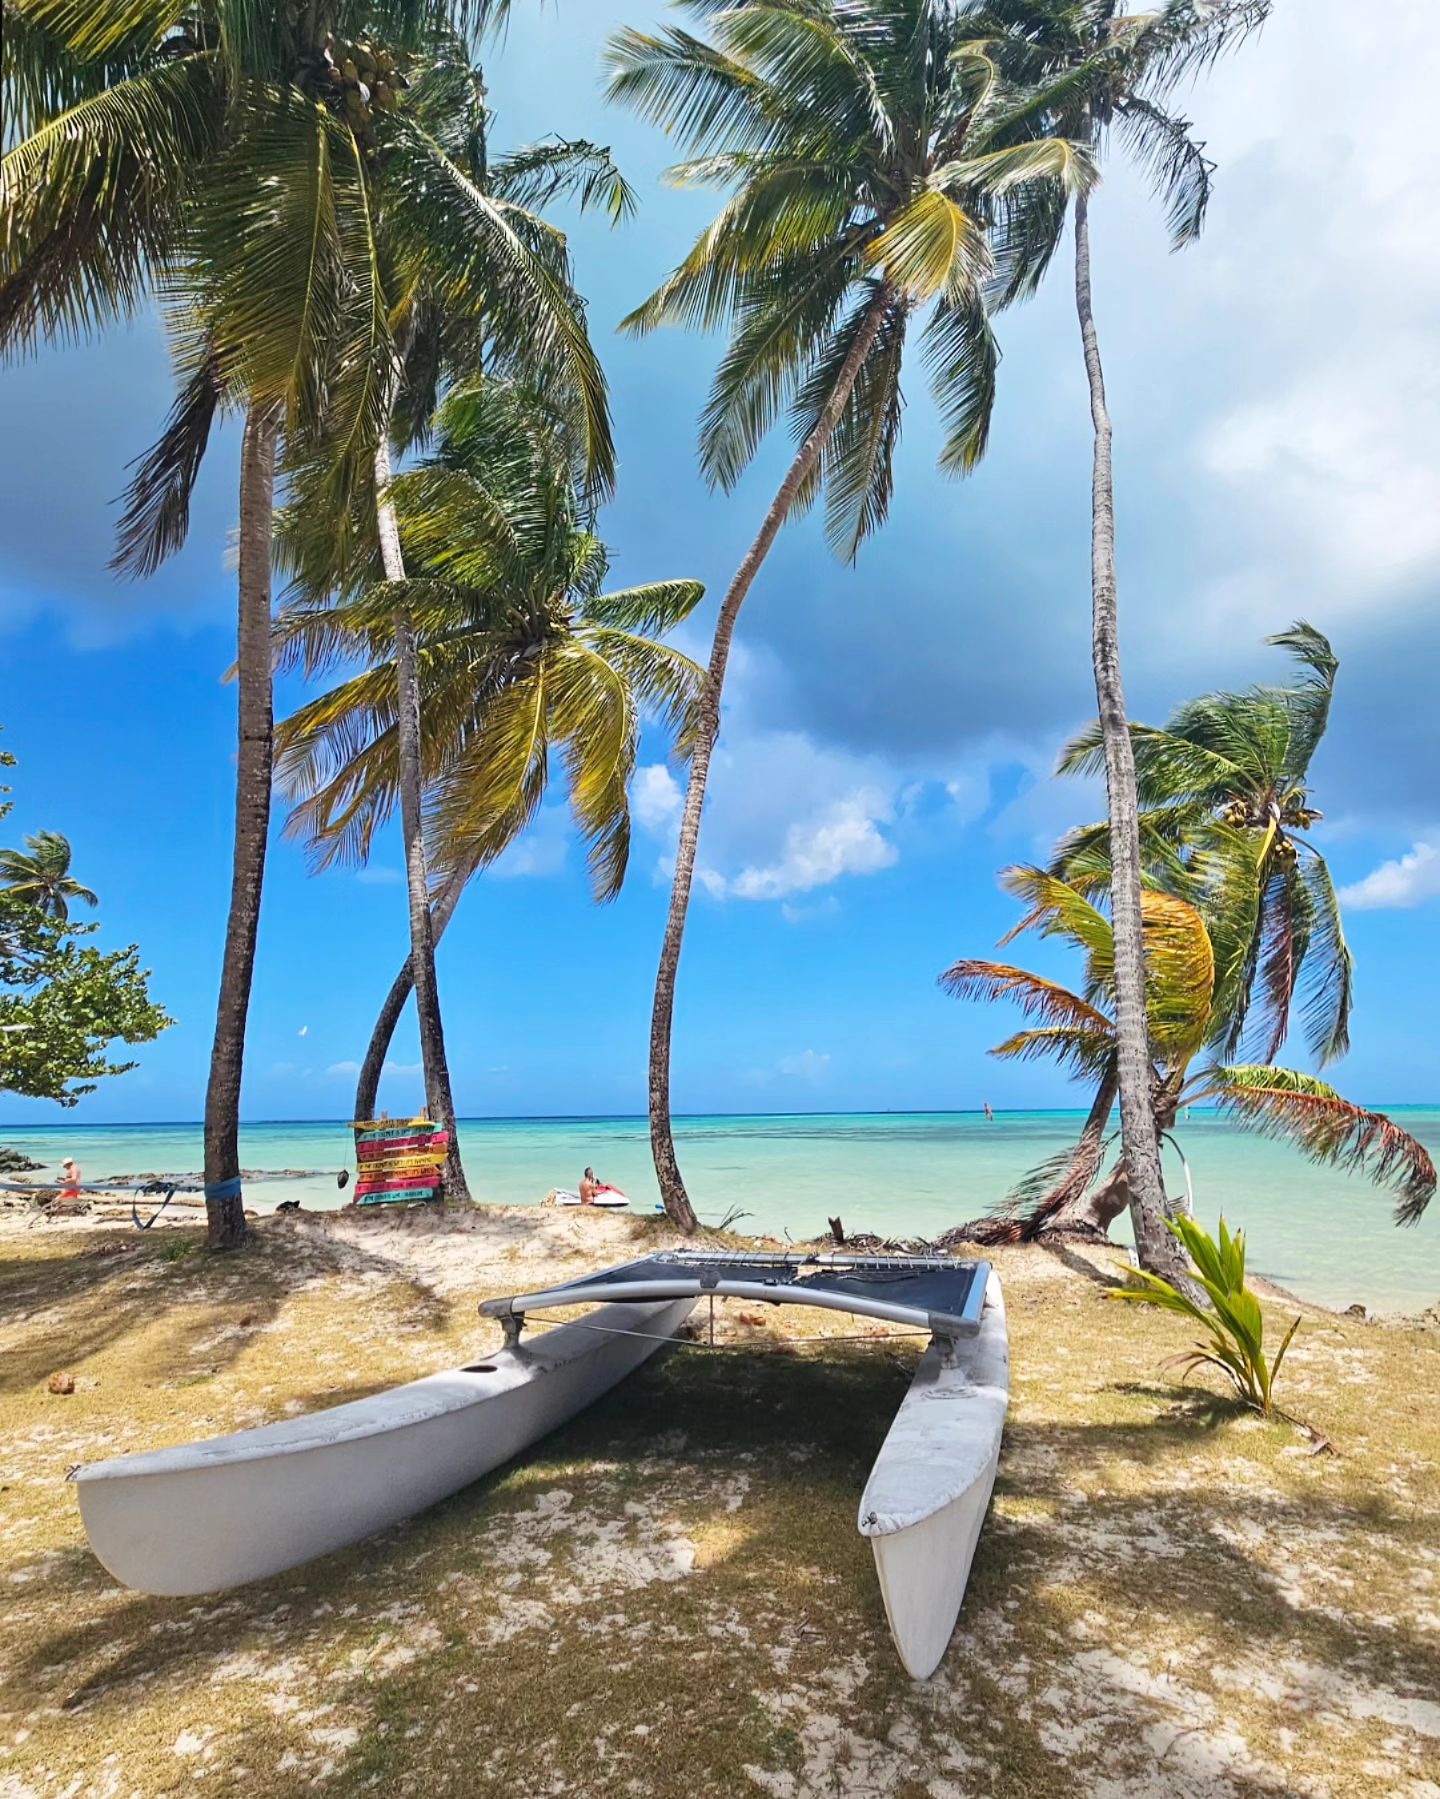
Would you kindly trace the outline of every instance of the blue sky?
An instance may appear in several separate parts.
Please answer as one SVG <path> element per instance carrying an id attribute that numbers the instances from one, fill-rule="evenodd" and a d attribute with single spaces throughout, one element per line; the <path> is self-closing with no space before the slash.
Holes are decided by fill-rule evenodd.
<path id="1" fill-rule="evenodd" d="M 1326 853 L 1351 894 L 1348 924 L 1361 969 L 1354 1046 L 1340 1084 L 1373 1103 L 1435 1100 L 1440 821 L 1435 600 L 1440 577 L 1440 378 L 1434 353 L 1440 262 L 1434 231 L 1438 128 L 1425 85 L 1425 0 L 1397 0 L 1383 46 L 1355 39 L 1340 0 L 1283 5 L 1262 41 L 1220 67 L 1188 103 L 1221 173 L 1207 236 L 1172 258 L 1155 207 L 1123 168 L 1112 169 L 1094 208 L 1098 314 L 1118 435 L 1122 624 L 1132 714 L 1152 719 L 1204 687 L 1278 676 L 1283 664 L 1260 640 L 1301 613 L 1331 634 L 1343 662 L 1333 728 L 1315 770 Z M 832 561 L 812 523 L 785 532 L 742 617 L 682 973 L 674 1068 L 678 1110 L 1010 1107 L 1071 1103 L 1057 1076 L 985 1061 L 1011 1020 L 944 999 L 933 977 L 957 955 L 986 954 L 1014 917 L 994 875 L 1097 807 L 1094 792 L 1049 778 L 1057 745 L 1088 716 L 1088 419 L 1066 268 L 1035 304 L 1005 321 L 999 411 L 986 466 L 958 486 L 933 472 L 936 432 L 922 379 L 912 375 L 893 519 L 851 570 Z M 159 327 L 145 319 L 97 344 L 0 371 L 0 722 L 20 764 L 7 841 L 44 826 L 72 837 L 77 874 L 101 893 L 105 943 L 138 942 L 178 1026 L 77 1112 L 88 1121 L 191 1118 L 201 1109 L 228 879 L 234 695 L 220 679 L 233 653 L 234 431 L 211 452 L 186 551 L 148 584 L 117 584 L 107 573 L 114 496 L 166 410 L 168 381 Z M 581 284 L 613 388 L 621 474 L 604 526 L 619 579 L 695 575 L 711 590 L 692 650 L 768 499 L 786 448 L 778 441 L 734 496 L 710 496 L 694 473 L 693 432 L 718 346 L 689 334 L 619 339 L 612 326 L 677 259 L 709 213 L 706 198 L 664 188 L 665 139 L 601 100 L 599 48 L 614 25 L 653 20 L 654 5 L 564 0 L 518 14 L 487 66 L 501 148 L 554 131 L 607 141 L 643 199 L 639 219 L 614 234 L 586 220 L 572 231 Z M 457 1103 L 472 1115 L 642 1111 L 649 1004 L 677 795 L 660 742 L 648 742 L 636 794 L 637 840 L 624 895 L 597 910 L 560 809 L 468 894 L 440 954 Z M 249 1118 L 343 1116 L 375 1007 L 404 952 L 405 909 L 394 842 L 382 843 L 369 870 L 313 877 L 277 819 L 252 1012 L 244 1107 Z M 382 1097 L 395 1110 L 419 1099 L 418 1051 L 404 1027 Z M 53 1108 L 0 1097 L 0 1123 L 37 1120 Z M 1025 960 L 1064 976 L 1064 957 L 1038 946 Z"/>

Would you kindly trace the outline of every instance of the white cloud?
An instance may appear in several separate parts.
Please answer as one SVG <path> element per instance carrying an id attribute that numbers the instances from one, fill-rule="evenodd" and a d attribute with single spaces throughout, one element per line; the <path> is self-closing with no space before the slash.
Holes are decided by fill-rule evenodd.
<path id="1" fill-rule="evenodd" d="M 1199 420 L 1198 464 L 1224 486 L 1223 515 L 1203 493 L 1199 504 L 1229 538 L 1252 531 L 1250 575 L 1267 590 L 1264 614 L 1294 608 L 1299 585 L 1307 616 L 1352 614 L 1355 629 L 1391 594 L 1440 566 L 1440 519 L 1433 498 L 1440 476 L 1440 381 L 1433 352 L 1433 323 L 1440 300 L 1440 240 L 1429 224 L 1440 204 L 1440 122 L 1428 86 L 1434 19 L 1430 0 L 1390 0 L 1384 33 L 1354 33 L 1351 0 L 1308 0 L 1303 7 L 1277 7 L 1264 32 L 1205 81 L 1192 103 L 1221 173 L 1206 239 L 1184 258 L 1193 362 L 1214 397 L 1186 401 Z M 1154 352 L 1175 359 L 1174 329 Z"/>
<path id="2" fill-rule="evenodd" d="M 360 1073 L 360 1063 L 351 1059 L 334 1063 L 328 1066 L 325 1072 L 328 1077 L 353 1079 Z"/>
<path id="3" fill-rule="evenodd" d="M 1440 510 L 1433 501 L 1440 478 L 1440 384 L 1427 343 L 1409 335 L 1391 338 L 1359 370 L 1331 370 L 1321 383 L 1312 368 L 1279 393 L 1241 406 L 1210 427 L 1201 445 L 1201 461 L 1259 514 L 1262 528 L 1279 537 L 1292 556 L 1308 563 L 1333 591 L 1327 594 L 1327 615 L 1373 608 L 1377 589 L 1405 584 L 1440 562 Z"/>
<path id="4" fill-rule="evenodd" d="M 1434 840 L 1421 839 L 1406 854 L 1383 863 L 1359 881 L 1343 888 L 1340 897 L 1343 904 L 1357 910 L 1378 909 L 1408 909 L 1440 896 L 1440 831 L 1436 831 Z"/>
<path id="5" fill-rule="evenodd" d="M 369 864 L 356 871 L 355 879 L 362 884 L 378 886 L 386 886 L 400 884 L 404 878 L 403 870 L 385 864 Z"/>
<path id="6" fill-rule="evenodd" d="M 849 875 L 873 874 L 898 861 L 897 847 L 880 827 L 893 822 L 908 784 L 880 760 L 820 747 L 805 733 L 746 729 L 743 702 L 714 755 L 695 881 L 710 897 L 772 901 L 811 891 Z M 679 785 L 666 767 L 654 764 L 638 771 L 632 801 L 638 825 L 665 845 L 656 865 L 657 880 L 668 881 L 673 870 L 673 837 L 684 799 Z"/>
<path id="7" fill-rule="evenodd" d="M 896 864 L 899 852 L 877 827 L 894 816 L 890 797 L 872 788 L 863 788 L 847 798 L 832 803 L 815 817 L 788 827 L 782 856 L 767 864 L 745 866 L 729 884 L 729 892 L 738 898 L 756 900 L 780 899 L 829 884 L 841 876 L 872 874 Z"/>
<path id="8" fill-rule="evenodd" d="M 828 1052 L 818 1053 L 810 1048 L 800 1053 L 781 1058 L 777 1066 L 781 1075 L 813 1081 L 820 1079 L 826 1072 L 832 1059 Z"/>
<path id="9" fill-rule="evenodd" d="M 683 806 L 683 796 L 680 786 L 668 768 L 662 764 L 651 764 L 640 768 L 636 773 L 632 787 L 631 804 L 634 817 L 641 828 L 656 836 L 667 835 L 678 823 Z"/>

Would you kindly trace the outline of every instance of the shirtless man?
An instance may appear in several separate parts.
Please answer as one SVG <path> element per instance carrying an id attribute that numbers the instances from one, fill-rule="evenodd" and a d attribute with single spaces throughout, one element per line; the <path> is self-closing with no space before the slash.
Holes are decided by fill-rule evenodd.
<path id="1" fill-rule="evenodd" d="M 586 1166 L 579 1188 L 580 1204 L 585 1205 L 593 1205 L 599 1189 L 599 1184 L 596 1179 L 593 1168 Z"/>

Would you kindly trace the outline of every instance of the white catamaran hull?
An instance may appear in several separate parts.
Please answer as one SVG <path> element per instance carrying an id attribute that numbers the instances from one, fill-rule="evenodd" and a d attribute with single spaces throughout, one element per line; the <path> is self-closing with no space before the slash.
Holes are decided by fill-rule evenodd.
<path id="1" fill-rule="evenodd" d="M 859 1529 L 871 1542 L 891 1632 L 905 1668 L 915 1678 L 926 1679 L 940 1663 L 955 1627 L 996 1474 L 1009 1390 L 1008 1338 L 1000 1282 L 993 1272 L 989 1275 L 978 1337 L 952 1346 L 936 1340 L 922 1357 L 912 1384 L 880 1451 L 860 1503 Z"/>
<path id="2" fill-rule="evenodd" d="M 211 1592 L 266 1577 L 355 1542 L 435 1503 L 508 1461 L 606 1392 L 671 1338 L 697 1302 L 689 1297 L 648 1304 L 604 1306 L 581 1323 L 564 1325 L 478 1364 L 441 1373 L 359 1401 L 251 1431 L 165 1450 L 128 1456 L 84 1468 L 76 1475 L 81 1513 L 93 1549 L 109 1571 L 125 1585 L 152 1594 L 179 1596 Z"/>

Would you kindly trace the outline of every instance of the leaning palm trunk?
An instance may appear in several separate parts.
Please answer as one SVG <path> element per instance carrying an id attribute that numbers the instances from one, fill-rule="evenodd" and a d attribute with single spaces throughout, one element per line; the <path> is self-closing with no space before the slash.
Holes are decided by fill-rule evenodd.
<path id="1" fill-rule="evenodd" d="M 396 608 L 394 621 L 400 802 L 410 920 L 411 968 L 415 993 L 427 1109 L 431 1117 L 449 1134 L 444 1190 L 451 1201 L 469 1202 L 470 1196 L 461 1161 L 439 1001 L 423 827 L 423 782 L 418 655 L 413 621 L 406 606 Z M 396 516 L 389 492 L 391 473 L 388 442 L 383 433 L 376 451 L 377 527 L 386 580 L 404 582 L 405 570 Z"/>
<path id="2" fill-rule="evenodd" d="M 698 1224 L 676 1159 L 670 1115 L 670 1058 L 676 981 L 695 866 L 708 771 L 719 729 L 721 694 L 737 616 L 757 573 L 837 425 L 882 322 L 890 297 L 887 286 L 879 285 L 825 407 L 797 453 L 768 510 L 760 530 L 732 580 L 720 608 L 699 709 L 677 850 L 675 872 L 655 991 L 649 1060 L 649 1104 L 653 1159 L 667 1215 L 685 1232 L 693 1232 Z"/>
<path id="3" fill-rule="evenodd" d="M 374 1118 L 380 1080 L 395 1030 L 414 986 L 411 960 L 407 957 L 383 1003 L 358 1077 L 354 1114 L 357 1119 Z M 430 907 L 432 943 L 437 945 L 450 921 L 469 877 L 463 870 L 452 873 Z"/>
<path id="4" fill-rule="evenodd" d="M 1123 1158 L 1138 1256 L 1142 1268 L 1175 1279 L 1185 1279 L 1185 1256 L 1166 1226 L 1165 1198 L 1152 1090 L 1153 1072 L 1146 1011 L 1137 787 L 1119 659 L 1112 436 L 1092 305 L 1087 199 L 1081 194 L 1075 204 L 1076 300 L 1089 387 L 1094 435 L 1092 498 L 1093 661 L 1098 708 L 1104 739 L 1112 867 L 1111 900 L 1114 947 L 1115 1018 Z"/>
<path id="5" fill-rule="evenodd" d="M 204 1176 L 209 1247 L 221 1250 L 240 1246 L 246 1237 L 238 1148 L 239 1109 L 246 1029 L 265 865 L 271 799 L 273 724 L 270 629 L 273 498 L 279 418 L 274 408 L 251 409 L 244 431 L 240 480 L 238 551 L 238 739 L 232 885 L 204 1119 Z"/>

